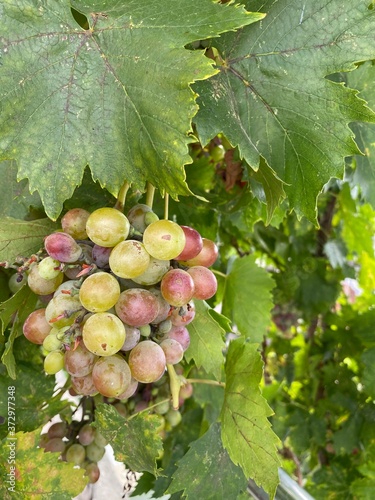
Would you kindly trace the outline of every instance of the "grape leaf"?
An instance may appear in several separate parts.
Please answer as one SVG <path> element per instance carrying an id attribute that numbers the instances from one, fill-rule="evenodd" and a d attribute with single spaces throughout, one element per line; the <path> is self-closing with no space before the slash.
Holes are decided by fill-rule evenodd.
<path id="1" fill-rule="evenodd" d="M 254 256 L 246 256 L 234 261 L 226 279 L 223 301 L 223 314 L 231 318 L 238 328 L 241 334 L 248 338 L 253 342 L 262 342 L 263 337 L 266 333 L 266 329 L 270 320 L 270 311 L 273 306 L 271 298 L 271 291 L 275 284 L 266 271 L 256 265 Z"/>
<path id="2" fill-rule="evenodd" d="M 17 256 L 21 256 L 28 257 L 39 250 L 43 245 L 43 238 L 52 232 L 56 229 L 56 224 L 46 218 L 32 221 L 26 221 L 15 219 L 10 217 L 0 218 L 0 261 L 14 262 Z"/>
<path id="3" fill-rule="evenodd" d="M 37 0 L 2 1 L 0 50 L 2 54 L 0 97 L 2 108 L 0 119 L 0 147 L 4 159 L 16 159 L 19 167 L 19 179 L 29 178 L 31 192 L 38 189 L 48 216 L 55 219 L 61 211 L 64 200 L 70 198 L 76 186 L 80 184 L 85 166 L 89 164 L 94 179 L 116 196 L 125 179 L 141 190 L 146 180 L 176 196 L 189 193 L 182 164 L 191 162 L 188 152 L 191 118 L 197 112 L 196 97 L 190 86 L 193 81 L 210 77 L 216 72 L 210 60 L 200 51 L 185 50 L 184 46 L 192 41 L 216 36 L 220 33 L 260 20 L 264 14 L 248 14 L 242 6 L 224 5 L 208 0 L 191 0 L 187 6 L 176 0 L 151 3 L 147 0 L 120 2 L 116 0 L 102 1 L 72 1 L 73 8 L 87 16 L 89 29 L 81 28 L 73 17 L 70 3 L 52 0 L 41 5 Z"/>
<path id="4" fill-rule="evenodd" d="M 58 453 L 45 453 L 43 449 L 37 448 L 40 434 L 40 429 L 30 433 L 19 433 L 8 437 L 3 441 L 0 453 L 0 470 L 3 479 L 0 483 L 0 495 L 3 500 L 10 500 L 16 498 L 22 500 L 39 500 L 43 499 L 68 500 L 82 492 L 87 483 L 87 478 L 84 478 L 84 469 L 74 468 L 74 464 L 60 461 Z M 9 490 L 11 477 L 6 475 L 11 473 L 10 467 L 15 467 L 15 486 L 13 490 Z M 12 459 L 11 450 L 14 443 L 16 446 L 15 463 L 9 463 Z"/>
<path id="5" fill-rule="evenodd" d="M 375 11 L 368 8 L 369 1 L 361 0 L 344 6 L 340 0 L 306 2 L 302 0 L 257 0 L 247 2 L 247 7 L 253 10 L 260 9 L 268 14 L 265 19 L 234 34 L 227 34 L 213 43 L 220 53 L 216 59 L 220 72 L 208 81 L 197 83 L 194 88 L 200 96 L 198 102 L 200 109 L 195 120 L 203 144 L 222 131 L 233 145 L 238 145 L 241 154 L 253 169 L 262 168 L 259 157 L 263 157 L 285 184 L 284 188 L 292 208 L 300 215 L 304 215 L 314 222 L 316 218 L 316 197 L 331 177 L 342 177 L 344 172 L 344 157 L 359 153 L 347 123 L 354 121 L 375 121 L 375 116 L 356 95 L 356 92 L 325 78 L 328 74 L 355 69 L 355 62 L 375 58 L 373 35 L 375 28 Z"/>
<path id="6" fill-rule="evenodd" d="M 160 455 L 162 451 L 162 440 L 160 434 L 160 418 L 158 415 L 138 414 L 134 418 L 126 419 L 119 415 L 115 408 L 111 405 L 99 404 L 96 409 L 96 419 L 95 424 L 103 435 L 111 444 L 114 450 L 116 459 L 125 463 L 130 469 L 141 472 L 147 471 L 157 475 L 156 460 Z"/>
<path id="7" fill-rule="evenodd" d="M 196 314 L 194 320 L 187 326 L 190 336 L 190 345 L 185 354 L 185 359 L 189 362 L 192 358 L 198 368 L 203 367 L 207 373 L 212 373 L 218 381 L 221 379 L 221 372 L 224 360 L 222 352 L 225 347 L 223 337 L 225 330 L 215 320 L 210 313 L 211 309 L 205 301 L 195 301 Z"/>
<path id="8" fill-rule="evenodd" d="M 240 492 L 246 490 L 247 486 L 247 480 L 240 467 L 234 465 L 221 443 L 220 428 L 220 423 L 215 423 L 210 428 L 201 438 L 191 444 L 190 449 L 182 459 L 177 463 L 178 467 L 172 478 L 172 482 L 167 491 L 169 493 L 174 493 L 184 489 L 184 495 L 189 500 L 200 498 L 207 500 L 220 500 L 235 499 Z M 199 475 L 196 474 L 199 469 Z"/>
<path id="9" fill-rule="evenodd" d="M 10 332 L 1 360 L 6 367 L 9 375 L 12 379 L 16 379 L 16 371 L 15 360 L 13 352 L 13 345 L 16 338 L 23 333 L 22 326 L 27 317 L 35 308 L 38 297 L 30 290 L 28 286 L 23 286 L 19 291 L 8 300 L 0 304 L 0 332 L 2 336 L 11 321 Z"/>
<path id="10" fill-rule="evenodd" d="M 276 448 L 279 443 L 279 439 L 273 432 L 267 417 L 273 414 L 265 399 L 262 397 L 258 386 L 262 375 L 262 364 L 260 355 L 257 351 L 258 345 L 247 343 L 245 339 L 240 338 L 230 342 L 226 364 L 226 383 L 224 404 L 221 412 L 222 434 L 223 444 L 233 462 L 241 466 L 246 476 L 251 478 L 273 498 L 279 481 L 278 472 L 279 463 Z"/>

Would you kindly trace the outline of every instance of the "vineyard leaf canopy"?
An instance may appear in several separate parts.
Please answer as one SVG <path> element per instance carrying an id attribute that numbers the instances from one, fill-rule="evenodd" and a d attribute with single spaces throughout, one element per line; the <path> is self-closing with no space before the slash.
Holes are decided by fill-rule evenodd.
<path id="1" fill-rule="evenodd" d="M 200 109 L 196 118 L 197 129 L 203 144 L 222 131 L 233 145 L 238 145 L 241 154 L 249 165 L 257 170 L 262 156 L 283 182 L 292 209 L 314 221 L 316 217 L 316 197 L 331 177 L 342 177 L 344 169 L 344 157 L 359 153 L 347 123 L 355 121 L 375 121 L 375 116 L 356 95 L 355 91 L 328 80 L 326 76 L 341 71 L 353 71 L 356 62 L 375 58 L 375 10 L 370 9 L 368 0 L 344 3 L 340 0 L 306 2 L 305 0 L 247 1 L 247 8 L 268 13 L 265 19 L 234 34 L 227 34 L 212 43 L 221 55 L 217 60 L 220 72 L 208 81 L 195 83 L 194 88 L 200 96 L 198 102 Z"/>
<path id="2" fill-rule="evenodd" d="M 197 80 L 208 78 L 216 72 L 210 60 L 200 51 L 185 50 L 184 45 L 198 39 L 205 39 L 259 20 L 264 14 L 246 12 L 243 6 L 221 5 L 210 0 L 191 0 L 187 6 L 179 0 L 164 0 L 160 2 L 145 0 L 121 2 L 117 0 L 72 2 L 73 8 L 87 16 L 89 29 L 82 28 L 74 19 L 69 1 L 4 0 L 1 7 L 0 26 L 0 159 L 15 159 L 19 167 L 19 179 L 28 178 L 31 191 L 39 191 L 48 216 L 55 219 L 61 211 L 63 203 L 81 182 L 85 166 L 89 164 L 94 179 L 116 196 L 125 179 L 141 190 L 147 180 L 174 195 L 190 193 L 186 183 L 183 165 L 190 162 L 188 148 L 191 119 L 197 110 L 195 95 L 189 85 Z"/>

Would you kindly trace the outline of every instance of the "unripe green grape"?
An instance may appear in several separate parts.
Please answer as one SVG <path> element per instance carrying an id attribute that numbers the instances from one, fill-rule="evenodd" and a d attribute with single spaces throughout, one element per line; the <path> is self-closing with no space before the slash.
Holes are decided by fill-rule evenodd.
<path id="1" fill-rule="evenodd" d="M 158 331 L 162 334 L 168 333 L 171 329 L 172 327 L 172 323 L 170 319 L 167 319 L 158 324 Z"/>
<path id="2" fill-rule="evenodd" d="M 145 226 L 147 226 L 154 222 L 158 221 L 159 219 L 158 215 L 154 212 L 150 211 L 151 212 L 146 212 L 144 216 L 144 220 Z"/>
<path id="3" fill-rule="evenodd" d="M 170 424 L 172 428 L 177 426 L 181 421 L 182 420 L 182 416 L 180 412 L 178 410 L 170 409 L 164 416 L 164 417 L 169 424 Z"/>
<path id="4" fill-rule="evenodd" d="M 85 459 L 86 455 L 86 453 L 85 449 L 81 444 L 75 443 L 74 443 L 67 449 L 66 454 L 66 458 L 67 462 L 74 463 L 75 465 L 79 465 L 83 463 Z"/>
<path id="5" fill-rule="evenodd" d="M 147 338 L 148 337 L 151 335 L 151 326 L 148 324 L 140 327 L 139 328 L 140 333 L 142 336 Z"/>
<path id="6" fill-rule="evenodd" d="M 104 272 L 98 272 L 85 279 L 79 291 L 79 298 L 84 308 L 91 312 L 105 312 L 116 304 L 120 295 L 120 286 L 115 277 L 108 273 Z"/>
<path id="7" fill-rule="evenodd" d="M 87 319 L 83 327 L 82 337 L 86 348 L 93 353 L 100 356 L 110 356 L 118 352 L 121 348 L 125 340 L 126 334 L 124 325 L 120 319 L 113 314 L 104 312 L 102 313 L 96 313 Z"/>
<path id="8" fill-rule="evenodd" d="M 94 441 L 86 447 L 86 455 L 88 459 L 94 462 L 99 462 L 104 455 L 105 453 L 105 448 L 97 445 Z"/>
<path id="9" fill-rule="evenodd" d="M 60 351 L 53 351 L 48 354 L 44 360 L 44 369 L 47 374 L 55 374 L 61 370 L 64 366 L 64 354 Z"/>
<path id="10" fill-rule="evenodd" d="M 118 243 L 113 249 L 109 257 L 109 265 L 113 273 L 117 276 L 127 279 L 132 279 L 143 274 L 149 266 L 150 260 L 150 256 L 142 243 L 136 240 L 129 240 Z"/>
<path id="11" fill-rule="evenodd" d="M 149 264 L 146 270 L 140 275 L 132 278 L 134 282 L 146 286 L 153 285 L 159 282 L 162 278 L 167 272 L 170 268 L 170 260 L 162 260 L 151 257 Z"/>
<path id="12" fill-rule="evenodd" d="M 74 321 L 78 314 L 82 312 L 83 308 L 77 295 L 73 296 L 64 294 L 60 294 L 51 299 L 46 308 L 45 315 L 48 323 L 56 328 L 60 328 L 71 325 Z"/>
<path id="13" fill-rule="evenodd" d="M 27 278 L 25 274 L 21 274 L 15 273 L 9 279 L 8 284 L 10 291 L 14 294 L 27 282 Z"/>
<path id="14" fill-rule="evenodd" d="M 51 326 L 47 321 L 45 317 L 46 308 L 42 308 L 34 311 L 29 314 L 25 321 L 23 325 L 23 332 L 26 338 L 31 342 L 37 344 L 43 344 L 44 339 L 48 336 L 51 331 Z"/>
<path id="15" fill-rule="evenodd" d="M 173 259 L 181 253 L 185 246 L 186 240 L 184 232 L 178 224 L 168 220 L 163 219 L 152 223 L 146 227 L 143 237 L 143 244 L 150 255 L 157 259 L 164 260 L 169 260 Z"/>
<path id="16" fill-rule="evenodd" d="M 83 240 L 87 239 L 86 226 L 87 221 L 90 215 L 89 212 L 81 208 L 75 208 L 70 210 L 62 217 L 61 221 L 61 225 L 64 232 L 67 233 L 77 240 Z"/>
<path id="17" fill-rule="evenodd" d="M 154 410 L 156 414 L 162 415 L 166 414 L 169 410 L 170 408 L 170 404 L 169 400 L 165 400 L 165 398 L 160 396 L 156 398 L 155 403 L 158 406 L 155 406 Z"/>
<path id="18" fill-rule="evenodd" d="M 49 256 L 43 259 L 39 262 L 38 267 L 39 275 L 44 279 L 48 280 L 56 278 L 60 273 L 61 272 L 60 267 L 60 262 L 53 258 Z"/>
<path id="19" fill-rule="evenodd" d="M 130 353 L 128 362 L 131 371 L 132 377 L 142 383 L 150 383 L 159 379 L 164 373 L 166 366 L 166 359 L 162 348 L 154 342 L 149 340 L 145 340 L 136 345 Z"/>
<path id="20" fill-rule="evenodd" d="M 107 207 L 103 207 L 92 212 L 87 220 L 86 229 L 89 238 L 96 244 L 103 247 L 113 247 L 128 237 L 130 226 L 129 221 L 123 213 L 116 209 Z"/>
<path id="21" fill-rule="evenodd" d="M 56 333 L 49 333 L 43 342 L 43 346 L 46 351 L 50 352 L 61 349 L 62 344 L 61 340 L 58 339 Z"/>
<path id="22" fill-rule="evenodd" d="M 61 271 L 54 279 L 45 279 L 40 276 L 38 265 L 34 265 L 30 270 L 27 280 L 29 288 L 37 295 L 48 295 L 54 292 L 59 286 L 62 282 L 64 277 L 63 273 Z"/>
<path id="23" fill-rule="evenodd" d="M 101 358 L 95 363 L 92 374 L 94 385 L 101 394 L 107 397 L 117 397 L 125 391 L 131 382 L 131 373 L 127 362 L 119 355 L 114 355 Z"/>
<path id="24" fill-rule="evenodd" d="M 97 446 L 101 447 L 105 447 L 108 443 L 107 439 L 95 428 L 95 436 L 94 441 Z"/>

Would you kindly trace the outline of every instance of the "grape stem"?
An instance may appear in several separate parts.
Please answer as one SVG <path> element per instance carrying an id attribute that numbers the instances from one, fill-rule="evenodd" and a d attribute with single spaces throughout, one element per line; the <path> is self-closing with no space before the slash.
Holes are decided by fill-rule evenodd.
<path id="1" fill-rule="evenodd" d="M 167 368 L 169 376 L 170 382 L 170 388 L 172 399 L 172 405 L 174 410 L 178 410 L 179 408 L 179 397 L 181 385 L 182 385 L 181 380 L 177 375 L 174 366 L 170 364 L 167 364 Z"/>
<path id="2" fill-rule="evenodd" d="M 189 383 L 199 383 L 204 384 L 217 386 L 225 388 L 225 383 L 210 379 L 186 379 L 186 382 Z"/>
<path id="3" fill-rule="evenodd" d="M 167 193 L 165 193 L 164 202 L 164 219 L 168 220 L 169 212 L 169 194 Z"/>
<path id="4" fill-rule="evenodd" d="M 132 415 L 127 419 L 128 421 L 134 418 L 138 415 L 142 413 L 150 410 L 158 406 L 170 401 L 170 398 L 166 398 L 166 399 L 159 401 L 156 403 L 152 405 L 151 405 L 144 409 L 137 412 Z"/>
<path id="5" fill-rule="evenodd" d="M 127 181 L 125 181 L 120 190 L 118 194 L 116 203 L 114 207 L 116 209 L 122 212 L 123 212 L 125 204 L 127 192 L 128 192 L 130 185 Z"/>
<path id="6" fill-rule="evenodd" d="M 146 199 L 145 204 L 151 208 L 152 210 L 153 204 L 155 190 L 155 187 L 149 182 L 147 182 L 147 186 Z"/>
<path id="7" fill-rule="evenodd" d="M 227 275 L 226 274 L 219 271 L 215 269 L 211 269 L 213 268 L 209 269 L 215 274 L 218 276 L 222 277 L 226 279 L 227 277 Z"/>

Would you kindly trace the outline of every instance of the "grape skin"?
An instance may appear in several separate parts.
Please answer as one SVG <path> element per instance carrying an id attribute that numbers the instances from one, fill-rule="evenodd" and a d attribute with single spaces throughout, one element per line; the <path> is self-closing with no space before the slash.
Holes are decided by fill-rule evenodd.
<path id="1" fill-rule="evenodd" d="M 120 350 L 125 340 L 126 334 L 124 325 L 118 317 L 113 314 L 104 312 L 102 313 L 96 313 L 89 317 L 83 326 L 82 337 L 86 348 L 94 354 L 101 356 L 111 356 Z"/>
<path id="2" fill-rule="evenodd" d="M 41 277 L 39 272 L 38 265 L 34 265 L 30 270 L 27 280 L 29 288 L 37 295 L 48 295 L 52 293 L 59 287 L 63 280 L 64 276 L 61 271 L 55 278 L 47 280 Z"/>
<path id="3" fill-rule="evenodd" d="M 82 253 L 82 249 L 70 235 L 66 233 L 61 232 L 57 232 L 49 235 L 45 238 L 44 243 L 45 248 L 48 254 L 54 259 L 60 262 L 67 263 L 73 263 L 77 261 L 81 257 Z"/>
<path id="4" fill-rule="evenodd" d="M 45 359 L 44 360 L 44 369 L 46 373 L 52 375 L 58 373 L 64 366 L 64 354 L 60 351 L 53 351 L 49 353 L 48 353 Z"/>
<path id="5" fill-rule="evenodd" d="M 61 221 L 61 225 L 64 232 L 70 235 L 75 239 L 82 240 L 87 239 L 86 224 L 90 214 L 89 212 L 81 208 L 75 208 L 70 210 L 62 217 Z"/>
<path id="6" fill-rule="evenodd" d="M 202 238 L 203 243 L 203 247 L 200 253 L 195 257 L 191 259 L 184 261 L 180 262 L 185 265 L 190 267 L 195 266 L 201 266 L 208 267 L 212 266 L 215 262 L 218 256 L 218 248 L 216 244 L 211 240 L 204 238 Z"/>
<path id="7" fill-rule="evenodd" d="M 164 373 L 166 366 L 166 358 L 163 349 L 156 343 L 150 340 L 141 341 L 130 353 L 129 358 L 129 365 L 133 378 L 142 383 L 150 383 L 159 379 Z"/>
<path id="8" fill-rule="evenodd" d="M 203 247 L 203 241 L 201 236 L 198 231 L 188 226 L 181 226 L 185 234 L 186 242 L 183 251 L 179 255 L 175 257 L 175 260 L 188 260 L 193 258 L 197 256 L 201 251 Z"/>
<path id="9" fill-rule="evenodd" d="M 193 266 L 187 271 L 191 276 L 193 280 L 194 284 L 194 293 L 193 298 L 201 300 L 206 300 L 214 296 L 217 290 L 217 281 L 215 275 L 207 267 L 201 266 Z"/>
<path id="10" fill-rule="evenodd" d="M 182 346 L 176 339 L 168 338 L 163 340 L 160 344 L 160 346 L 163 350 L 165 355 L 167 364 L 171 364 L 174 365 L 178 363 L 182 360 L 184 351 Z"/>
<path id="11" fill-rule="evenodd" d="M 88 395 L 86 396 L 97 394 L 98 392 L 93 382 L 92 374 L 91 373 L 83 377 L 76 377 L 72 376 L 71 379 L 71 383 L 74 390 L 77 394 L 82 395 Z"/>
<path id="12" fill-rule="evenodd" d="M 66 351 L 65 356 L 65 368 L 68 373 L 73 376 L 78 377 L 83 377 L 91 373 L 93 369 L 95 363 L 98 359 L 98 357 L 87 349 L 83 342 L 78 344 L 75 350 L 70 350 Z"/>
<path id="13" fill-rule="evenodd" d="M 169 339 L 167 338 L 176 340 L 181 344 L 184 351 L 186 351 L 188 348 L 190 344 L 190 335 L 187 329 L 183 326 L 173 326 L 169 332 L 163 335 L 162 339 L 160 340 Z"/>

